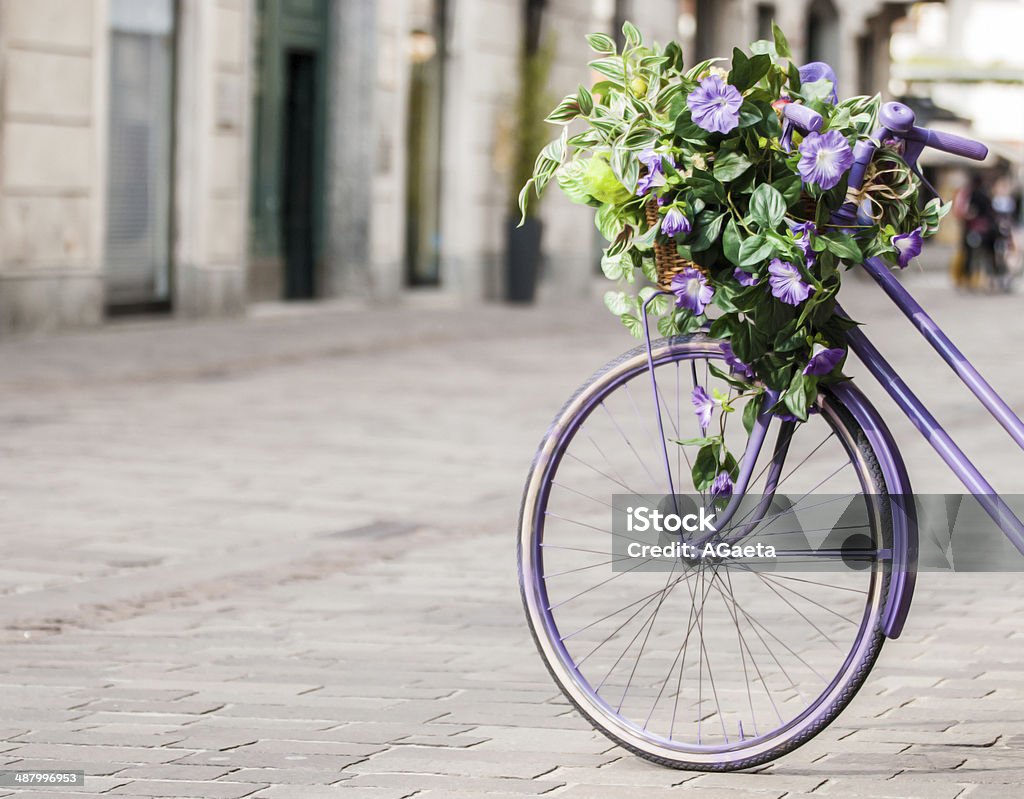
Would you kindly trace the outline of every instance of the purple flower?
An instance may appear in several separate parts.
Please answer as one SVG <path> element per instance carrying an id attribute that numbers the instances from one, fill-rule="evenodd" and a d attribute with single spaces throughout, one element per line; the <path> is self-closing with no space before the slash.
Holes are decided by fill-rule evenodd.
<path id="1" fill-rule="evenodd" d="M 703 387 L 698 385 L 693 389 L 691 400 L 696 415 L 701 426 L 702 432 L 706 432 L 711 422 L 712 418 L 713 409 L 716 403 L 708 394 Z"/>
<path id="2" fill-rule="evenodd" d="M 748 379 L 754 378 L 754 373 L 751 367 L 739 359 L 735 354 L 729 342 L 723 342 L 722 347 L 723 358 L 732 371 Z"/>
<path id="3" fill-rule="evenodd" d="M 710 132 L 728 133 L 739 125 L 739 112 L 743 101 L 740 92 L 733 86 L 726 83 L 717 75 L 711 75 L 700 81 L 699 85 L 687 97 L 687 104 L 692 114 L 693 122 L 703 129 Z"/>
<path id="4" fill-rule="evenodd" d="M 854 158 L 852 151 L 846 139 L 839 131 L 831 130 L 824 134 L 809 133 L 800 144 L 799 149 L 801 156 L 798 166 L 798 170 L 805 183 L 816 183 L 823 189 L 828 190 L 838 184 L 845 173 L 853 164 Z"/>
<path id="5" fill-rule="evenodd" d="M 696 315 L 702 314 L 706 306 L 711 300 L 714 294 L 714 289 L 709 285 L 703 273 L 693 267 L 689 267 L 673 277 L 670 285 L 672 290 L 676 295 L 676 305 L 689 310 Z"/>
<path id="6" fill-rule="evenodd" d="M 792 263 L 775 258 L 771 262 L 768 269 L 770 276 L 769 280 L 772 294 L 784 303 L 795 306 L 806 300 L 813 288 L 804 281 L 800 272 Z"/>
<path id="7" fill-rule="evenodd" d="M 662 219 L 661 224 L 661 232 L 666 236 L 673 237 L 679 234 L 688 234 L 692 228 L 690 221 L 678 207 L 671 207 Z"/>
<path id="8" fill-rule="evenodd" d="M 755 276 L 738 267 L 734 269 L 733 274 L 734 279 L 741 285 L 745 287 L 753 286 L 758 284 L 759 279 Z"/>
<path id="9" fill-rule="evenodd" d="M 649 147 L 638 155 L 638 160 L 646 167 L 646 172 L 638 179 L 636 194 L 642 196 L 652 189 L 666 185 L 666 179 L 664 175 L 662 156 Z"/>
<path id="10" fill-rule="evenodd" d="M 815 263 L 816 254 L 812 248 L 811 239 L 811 235 L 818 233 L 814 222 L 809 221 L 797 224 L 790 224 L 790 229 L 796 240 L 796 244 L 800 249 L 804 256 L 806 265 L 809 267 Z"/>
<path id="11" fill-rule="evenodd" d="M 713 497 L 720 498 L 731 497 L 734 487 L 733 482 L 728 472 L 722 470 L 716 477 L 711 487 L 711 493 Z"/>
<path id="12" fill-rule="evenodd" d="M 814 343 L 812 347 L 812 355 L 801 374 L 808 375 L 821 376 L 829 374 L 842 359 L 845 354 L 844 348 L 828 348 L 819 343 Z"/>
<path id="13" fill-rule="evenodd" d="M 892 246 L 896 249 L 898 264 L 901 268 L 905 268 L 913 258 L 921 254 L 922 246 L 922 229 L 919 227 L 910 232 L 898 234 L 892 237 L 891 242 Z"/>
<path id="14" fill-rule="evenodd" d="M 837 78 L 835 73 L 831 66 L 824 62 L 810 62 L 798 68 L 799 74 L 801 84 L 814 82 L 823 78 L 829 80 L 832 85 L 832 92 L 830 96 L 831 103 L 834 105 L 838 102 L 837 89 Z"/>

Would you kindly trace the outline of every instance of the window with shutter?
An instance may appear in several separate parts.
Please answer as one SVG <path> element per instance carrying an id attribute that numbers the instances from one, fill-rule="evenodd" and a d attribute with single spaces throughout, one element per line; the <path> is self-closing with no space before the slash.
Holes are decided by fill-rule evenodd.
<path id="1" fill-rule="evenodd" d="M 105 238 L 107 299 L 112 307 L 166 302 L 170 295 L 170 254 L 171 174 L 173 111 L 174 0 L 110 0 L 110 53 L 107 179 L 107 217 Z"/>

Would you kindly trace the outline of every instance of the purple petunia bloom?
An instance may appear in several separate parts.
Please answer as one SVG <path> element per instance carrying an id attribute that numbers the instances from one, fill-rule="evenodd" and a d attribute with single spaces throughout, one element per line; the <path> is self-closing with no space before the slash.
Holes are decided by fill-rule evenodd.
<path id="1" fill-rule="evenodd" d="M 796 244 L 800 249 L 804 256 L 806 265 L 809 267 L 815 263 L 816 254 L 812 248 L 811 235 L 818 233 L 814 222 L 808 221 L 797 224 L 790 224 L 790 229 L 796 240 Z"/>
<path id="2" fill-rule="evenodd" d="M 798 164 L 798 170 L 805 183 L 815 183 L 825 190 L 831 189 L 839 183 L 845 173 L 854 163 L 853 153 L 846 139 L 839 131 L 831 130 L 824 134 L 810 133 L 804 138 L 799 147 L 801 158 Z"/>
<path id="3" fill-rule="evenodd" d="M 638 179 L 636 194 L 642 196 L 654 188 L 666 185 L 666 180 L 663 169 L 662 156 L 649 147 L 638 155 L 638 159 L 646 169 L 645 174 Z"/>
<path id="4" fill-rule="evenodd" d="M 676 295 L 676 305 L 689 310 L 696 315 L 701 315 L 714 294 L 714 290 L 708 283 L 705 275 L 695 268 L 689 267 L 673 277 L 670 285 L 672 290 Z"/>
<path id="5" fill-rule="evenodd" d="M 725 471 L 720 471 L 716 477 L 711 487 L 711 493 L 713 497 L 720 498 L 732 497 L 734 485 L 729 473 Z"/>
<path id="6" fill-rule="evenodd" d="M 716 403 L 708 394 L 703 387 L 698 385 L 693 389 L 691 400 L 696 415 L 700 424 L 702 432 L 706 432 L 711 423 L 713 410 Z"/>
<path id="7" fill-rule="evenodd" d="M 813 288 L 804 281 L 800 272 L 792 263 L 775 258 L 771 262 L 768 269 L 770 276 L 769 281 L 772 294 L 784 303 L 795 306 L 806 300 Z"/>
<path id="8" fill-rule="evenodd" d="M 690 221 L 678 207 L 671 207 L 662 219 L 661 224 L 661 231 L 665 236 L 672 237 L 681 234 L 688 234 L 692 228 Z"/>
<path id="9" fill-rule="evenodd" d="M 739 113 L 743 100 L 739 91 L 733 86 L 726 83 L 717 75 L 711 75 L 701 80 L 698 86 L 687 97 L 687 105 L 692 114 L 693 122 L 701 128 L 709 132 L 728 133 L 739 125 Z"/>
<path id="10" fill-rule="evenodd" d="M 830 96 L 831 103 L 834 105 L 838 102 L 837 89 L 837 77 L 832 67 L 828 64 L 824 62 L 810 62 L 798 68 L 800 83 L 811 83 L 824 78 L 830 81 L 832 85 L 832 92 Z"/>
<path id="11" fill-rule="evenodd" d="M 892 237 L 891 242 L 892 246 L 896 249 L 899 268 L 905 268 L 912 259 L 920 255 L 922 248 L 922 229 L 919 227 L 910 232 L 898 234 Z"/>
<path id="12" fill-rule="evenodd" d="M 802 373 L 806 375 L 821 376 L 829 374 L 842 359 L 846 351 L 842 348 L 828 348 L 819 343 L 814 343 L 812 347 L 812 355 Z"/>
<path id="13" fill-rule="evenodd" d="M 745 287 L 753 286 L 758 284 L 759 280 L 756 276 L 738 267 L 736 267 L 733 272 L 734 279 L 741 285 Z"/>
<path id="14" fill-rule="evenodd" d="M 726 363 L 734 373 L 738 374 L 748 379 L 753 379 L 755 375 L 751 367 L 739 359 L 735 354 L 729 342 L 723 342 L 722 347 L 723 357 Z"/>

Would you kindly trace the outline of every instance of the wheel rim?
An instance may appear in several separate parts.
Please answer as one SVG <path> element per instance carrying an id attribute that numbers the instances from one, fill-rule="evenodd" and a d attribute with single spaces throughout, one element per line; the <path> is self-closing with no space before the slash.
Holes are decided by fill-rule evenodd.
<path id="1" fill-rule="evenodd" d="M 572 449 L 596 411 L 605 414 L 625 442 L 619 449 L 634 462 L 634 472 L 656 479 L 656 450 L 648 446 L 649 465 L 607 405 L 617 391 L 642 423 L 642 404 L 629 384 L 650 386 L 642 352 L 606 372 L 564 408 L 541 448 L 528 484 L 520 533 L 524 601 L 542 653 L 560 687 L 599 728 L 642 753 L 676 762 L 714 767 L 745 762 L 806 739 L 838 712 L 855 690 L 878 649 L 877 625 L 887 581 L 882 518 L 870 520 L 879 553 L 859 578 L 859 617 L 836 610 L 835 592 L 850 588 L 831 576 L 829 586 L 811 575 L 761 575 L 703 565 L 688 572 L 648 575 L 646 589 L 621 590 L 614 603 L 599 612 L 589 608 L 576 620 L 562 612 L 590 592 L 612 596 L 612 586 L 640 585 L 640 573 L 612 572 L 609 552 L 601 546 L 574 547 L 552 540 L 551 528 L 579 522 L 550 510 L 556 491 L 603 501 L 558 478 L 563 463 L 582 460 Z M 664 385 L 665 369 L 722 357 L 717 343 L 703 341 L 660 344 L 655 357 L 662 407 L 682 407 L 679 388 L 673 393 Z M 792 636 L 788 641 L 749 608 L 750 599 L 740 598 L 739 580 L 748 582 L 803 624 L 813 639 L 798 645 Z M 873 491 L 869 466 L 836 410 L 824 401 L 816 418 L 830 427 L 833 445 L 848 455 L 859 491 Z M 604 457 L 601 470 L 585 463 L 600 479 L 632 490 L 634 482 L 589 434 L 591 452 Z M 732 623 L 733 657 L 722 659 L 723 618 Z M 591 587 L 580 591 L 552 586 L 585 575 Z M 819 656 L 819 643 L 838 651 L 830 658 Z M 682 412 L 665 433 L 678 436 Z M 833 632 L 840 623 L 850 626 L 840 641 Z M 712 622 L 707 604 L 711 596 L 718 617 Z M 569 566 L 564 554 L 575 549 L 576 564 Z M 814 687 L 806 677 L 813 672 L 822 682 Z M 687 616 L 668 607 L 689 606 Z M 653 578 L 665 580 L 659 590 Z M 647 400 L 653 422 L 654 404 Z M 810 422 L 796 430 L 810 431 Z"/>

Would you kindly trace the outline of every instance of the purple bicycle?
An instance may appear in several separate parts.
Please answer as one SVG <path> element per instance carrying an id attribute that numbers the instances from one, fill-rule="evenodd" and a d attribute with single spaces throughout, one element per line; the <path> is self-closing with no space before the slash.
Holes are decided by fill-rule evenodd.
<path id="1" fill-rule="evenodd" d="M 729 542 L 771 541 L 793 509 L 779 511 L 772 503 L 781 489 L 805 504 L 821 493 L 865 499 L 869 512 L 858 523 L 860 568 L 837 571 L 765 572 L 740 568 L 727 569 L 699 557 L 662 571 L 617 567 L 609 539 L 619 534 L 609 526 L 612 494 L 675 494 L 689 465 L 687 447 L 675 445 L 698 434 L 689 399 L 698 386 L 740 405 L 746 400 L 729 394 L 730 350 L 704 333 L 652 341 L 649 330 L 644 344 L 604 366 L 571 397 L 555 418 L 536 455 L 526 485 L 517 537 L 521 592 L 540 655 L 563 693 L 598 730 L 637 755 L 670 767 L 700 770 L 736 770 L 768 762 L 805 743 L 837 717 L 866 679 L 885 639 L 899 637 L 910 607 L 916 577 L 917 523 L 910 482 L 901 454 L 879 413 L 850 381 L 823 388 L 806 423 L 791 422 L 768 413 L 771 396 L 749 414 L 749 429 L 721 431 L 741 453 L 734 495 L 719 515 L 717 539 Z M 1024 554 L 1024 526 L 860 329 L 847 333 L 851 348 L 1015 545 Z M 1016 442 L 1024 448 L 1024 425 L 878 258 L 868 258 L 863 267 Z M 926 146 L 982 161 L 988 149 L 975 141 L 915 126 L 912 110 L 890 102 L 881 108 L 878 131 L 857 145 L 848 185 L 858 191 L 881 141 L 897 141 L 911 166 Z M 783 553 L 796 563 L 848 557 L 842 548 L 822 546 Z M 807 132 L 822 123 L 814 111 L 794 103 L 782 111 L 791 123 Z M 834 224 L 855 226 L 863 209 L 850 200 L 833 216 Z M 744 497 L 757 500 L 752 511 L 738 510 Z"/>

